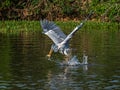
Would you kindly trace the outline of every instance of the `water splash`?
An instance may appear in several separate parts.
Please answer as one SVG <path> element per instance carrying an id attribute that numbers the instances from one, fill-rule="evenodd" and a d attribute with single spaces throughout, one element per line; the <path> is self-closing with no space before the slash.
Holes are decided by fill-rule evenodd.
<path id="1" fill-rule="evenodd" d="M 83 56 L 83 60 L 82 64 L 88 64 L 88 55 L 87 57 L 84 53 Z"/>
<path id="2" fill-rule="evenodd" d="M 77 58 L 76 54 L 75 56 L 74 56 L 68 61 L 68 65 L 77 65 L 81 64 Z"/>
<path id="3" fill-rule="evenodd" d="M 87 65 L 88 63 L 88 56 L 87 56 L 84 54 L 83 53 L 82 62 L 79 61 L 76 55 L 72 56 L 70 60 L 66 61 L 60 62 L 60 60 L 54 60 L 49 58 L 48 60 L 55 62 L 58 64 L 63 65 L 73 66 L 80 65 Z"/>
<path id="4" fill-rule="evenodd" d="M 88 56 L 84 55 L 83 56 L 82 62 L 81 64 L 76 55 L 74 56 L 68 61 L 68 65 L 84 65 L 88 64 Z"/>

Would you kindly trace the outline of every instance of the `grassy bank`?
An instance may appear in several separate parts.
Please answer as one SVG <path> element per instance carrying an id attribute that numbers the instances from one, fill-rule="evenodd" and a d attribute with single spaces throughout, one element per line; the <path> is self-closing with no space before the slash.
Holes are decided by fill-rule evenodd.
<path id="1" fill-rule="evenodd" d="M 41 32 L 40 22 L 38 21 L 0 21 L 0 33 L 11 33 L 9 34 L 24 32 L 35 32 L 39 31 Z M 88 29 L 92 30 L 90 29 L 103 30 L 118 30 L 120 27 L 119 28 L 120 24 L 116 23 L 100 22 L 95 22 L 89 21 L 87 22 L 86 22 L 82 29 L 84 30 L 85 29 L 90 30 Z M 55 22 L 58 23 L 56 24 L 62 28 L 60 29 L 67 30 L 73 30 L 75 26 L 76 28 L 77 24 L 78 26 L 80 22 L 70 21 L 63 22 L 59 21 Z"/>
<path id="2" fill-rule="evenodd" d="M 34 32 L 40 30 L 40 25 L 38 21 L 0 21 L 0 28 L 1 26 L 0 31 L 2 33 L 13 33 L 26 32 L 30 32 L 28 31 L 32 32 L 30 31 Z"/>

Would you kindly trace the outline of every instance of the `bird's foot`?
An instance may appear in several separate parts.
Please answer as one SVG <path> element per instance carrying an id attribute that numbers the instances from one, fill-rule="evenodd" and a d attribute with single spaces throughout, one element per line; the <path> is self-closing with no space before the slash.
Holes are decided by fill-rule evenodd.
<path id="1" fill-rule="evenodd" d="M 47 60 L 51 60 L 51 56 L 52 55 L 48 54 L 45 56 L 49 59 Z"/>

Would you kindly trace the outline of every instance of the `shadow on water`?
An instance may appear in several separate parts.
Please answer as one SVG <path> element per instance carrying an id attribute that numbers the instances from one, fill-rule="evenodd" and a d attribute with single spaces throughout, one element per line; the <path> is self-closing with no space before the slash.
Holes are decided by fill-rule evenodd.
<path id="1" fill-rule="evenodd" d="M 45 57 L 49 50 L 52 42 L 49 38 L 45 36 L 38 32 L 39 33 L 22 33 L 18 35 L 9 35 L 1 34 L 0 37 L 0 90 L 102 90 L 115 90 L 120 89 L 119 80 L 120 82 L 120 66 L 119 68 L 120 62 L 120 32 L 114 31 L 103 31 L 95 30 L 94 32 L 88 31 L 83 31 L 76 33 L 76 34 L 71 41 L 71 47 L 76 49 L 75 50 L 74 52 L 77 56 L 79 61 L 82 62 L 82 57 L 83 51 L 86 51 L 86 53 L 88 57 L 88 65 L 68 66 L 59 65 L 55 63 L 50 61 Z M 64 57 L 57 53 L 53 55 L 54 59 L 59 61 L 62 62 L 63 58 Z"/>

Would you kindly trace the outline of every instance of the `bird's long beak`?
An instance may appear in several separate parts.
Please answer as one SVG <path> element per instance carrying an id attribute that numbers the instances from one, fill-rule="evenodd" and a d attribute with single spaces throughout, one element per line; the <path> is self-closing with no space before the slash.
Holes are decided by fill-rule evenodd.
<path id="1" fill-rule="evenodd" d="M 53 50 L 52 47 L 47 55 L 48 58 L 50 58 L 52 54 Z"/>

